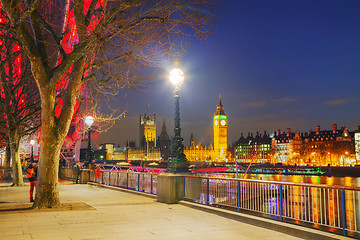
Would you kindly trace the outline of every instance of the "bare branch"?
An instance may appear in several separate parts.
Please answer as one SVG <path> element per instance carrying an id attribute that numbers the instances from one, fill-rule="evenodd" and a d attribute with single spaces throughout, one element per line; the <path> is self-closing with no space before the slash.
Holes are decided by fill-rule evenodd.
<path id="1" fill-rule="evenodd" d="M 22 25 L 26 18 L 39 6 L 40 2 L 40 0 L 35 0 L 29 5 L 26 10 L 22 12 L 20 16 L 19 15 L 17 20 L 16 18 L 14 25 L 14 28 L 16 28 L 21 25 Z M 25 1 L 25 3 L 28 3 L 28 1 Z"/>

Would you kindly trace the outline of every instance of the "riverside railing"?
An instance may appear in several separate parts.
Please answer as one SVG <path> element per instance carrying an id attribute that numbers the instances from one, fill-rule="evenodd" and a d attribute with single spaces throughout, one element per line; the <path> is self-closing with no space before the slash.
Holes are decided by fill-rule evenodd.
<path id="1" fill-rule="evenodd" d="M 360 237 L 360 187 L 349 187 L 325 185 L 305 184 L 301 184 L 285 182 L 279 182 L 225 178 L 204 177 L 198 176 L 183 176 L 183 199 L 189 201 L 212 206 L 224 206 L 238 211 L 247 212 L 254 212 L 266 217 L 277 219 L 281 221 L 289 221 L 301 225 L 310 226 L 316 228 L 324 228 L 328 231 L 341 233 L 346 236 Z M 157 174 L 138 172 L 116 171 L 104 170 L 100 172 L 90 171 L 90 181 L 106 185 L 111 185 L 133 190 L 145 192 L 153 194 L 157 194 L 157 185 L 158 181 Z"/>
<path id="2" fill-rule="evenodd" d="M 110 185 L 119 187 L 148 193 L 157 195 L 157 174 L 139 172 L 119 171 L 103 170 L 100 172 L 90 171 L 90 182 L 93 182 L 106 185 Z"/>
<path id="3" fill-rule="evenodd" d="M 360 236 L 360 187 L 347 187 L 326 185 L 300 184 L 294 183 L 236 179 L 207 177 L 191 176 L 184 176 L 184 200 L 188 200 L 203 204 L 216 206 L 225 206 L 236 209 L 256 212 L 266 216 L 279 219 L 281 221 L 287 220 L 299 224 L 309 224 L 316 228 L 320 226 L 326 227 L 328 231 L 342 231 L 343 234 L 358 237 Z"/>

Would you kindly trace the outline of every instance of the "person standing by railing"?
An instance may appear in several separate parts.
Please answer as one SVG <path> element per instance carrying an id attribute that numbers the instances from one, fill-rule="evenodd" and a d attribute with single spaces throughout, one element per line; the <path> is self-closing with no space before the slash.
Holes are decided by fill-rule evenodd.
<path id="1" fill-rule="evenodd" d="M 33 159 L 26 170 L 26 175 L 29 180 L 30 184 L 30 202 L 34 202 L 33 194 L 34 190 L 35 187 L 36 189 L 37 179 L 37 174 L 38 168 L 36 163 Z"/>
<path id="2" fill-rule="evenodd" d="M 73 183 L 77 184 L 78 182 L 79 184 L 79 177 L 81 173 L 80 165 L 76 162 L 75 162 L 73 166 Z"/>

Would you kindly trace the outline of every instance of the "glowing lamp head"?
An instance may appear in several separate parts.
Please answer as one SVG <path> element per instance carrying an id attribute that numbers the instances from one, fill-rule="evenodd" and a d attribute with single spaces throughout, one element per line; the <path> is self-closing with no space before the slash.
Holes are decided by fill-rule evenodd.
<path id="1" fill-rule="evenodd" d="M 31 145 L 33 146 L 35 144 L 35 140 L 31 139 L 30 142 Z"/>
<path id="2" fill-rule="evenodd" d="M 87 116 L 85 119 L 85 123 L 88 127 L 89 129 L 91 127 L 94 122 L 94 118 L 91 116 Z"/>
<path id="3" fill-rule="evenodd" d="M 181 69 L 178 68 L 174 68 L 174 69 L 170 71 L 170 76 L 169 78 L 172 83 L 177 87 L 179 87 L 184 81 L 184 74 Z"/>

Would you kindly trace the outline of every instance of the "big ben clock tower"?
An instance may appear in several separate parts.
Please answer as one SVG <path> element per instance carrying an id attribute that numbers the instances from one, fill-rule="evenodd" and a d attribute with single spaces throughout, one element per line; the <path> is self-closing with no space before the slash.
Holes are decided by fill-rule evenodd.
<path id="1" fill-rule="evenodd" d="M 213 160 L 225 160 L 226 156 L 227 148 L 227 117 L 224 111 L 224 109 L 221 100 L 221 94 L 219 97 L 219 103 L 218 103 L 216 112 L 214 115 L 213 119 L 214 141 L 214 156 Z"/>

